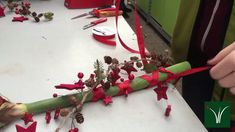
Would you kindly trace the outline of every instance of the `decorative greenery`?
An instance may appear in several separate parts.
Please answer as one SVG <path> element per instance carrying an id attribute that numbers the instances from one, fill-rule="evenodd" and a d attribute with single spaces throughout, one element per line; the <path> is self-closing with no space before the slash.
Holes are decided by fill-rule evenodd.
<path id="1" fill-rule="evenodd" d="M 44 19 L 50 21 L 53 19 L 54 13 L 50 12 L 41 13 L 37 13 L 34 11 L 35 12 L 30 11 L 31 5 L 31 3 L 27 1 L 20 0 L 16 1 L 12 0 L 8 0 L 6 1 L 7 3 L 5 4 L 1 1 L 2 4 L 4 9 L 7 8 L 12 12 L 15 12 L 15 14 L 18 14 L 22 16 L 28 16 L 32 17 L 35 21 L 36 22 L 40 22 L 40 18 L 41 19 L 43 15 L 44 17 Z"/>

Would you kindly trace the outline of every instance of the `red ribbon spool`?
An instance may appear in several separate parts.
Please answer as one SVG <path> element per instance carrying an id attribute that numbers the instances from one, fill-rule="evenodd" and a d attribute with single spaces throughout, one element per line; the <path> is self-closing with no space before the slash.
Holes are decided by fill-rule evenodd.
<path id="1" fill-rule="evenodd" d="M 111 46 L 116 46 L 116 42 L 113 40 L 111 39 L 115 38 L 115 33 L 112 28 L 108 27 L 97 27 L 93 29 L 92 28 L 93 37 L 94 39 L 104 44 Z"/>

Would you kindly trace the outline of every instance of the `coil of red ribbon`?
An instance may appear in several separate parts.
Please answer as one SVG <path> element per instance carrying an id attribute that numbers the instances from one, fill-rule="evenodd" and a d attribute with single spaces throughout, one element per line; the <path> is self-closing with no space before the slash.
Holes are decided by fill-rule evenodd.
<path id="1" fill-rule="evenodd" d="M 104 44 L 106 44 L 112 46 L 116 46 L 116 41 L 112 39 L 116 38 L 115 37 L 115 33 L 113 29 L 109 27 L 97 27 L 93 29 L 92 28 L 93 37 L 94 39 Z"/>

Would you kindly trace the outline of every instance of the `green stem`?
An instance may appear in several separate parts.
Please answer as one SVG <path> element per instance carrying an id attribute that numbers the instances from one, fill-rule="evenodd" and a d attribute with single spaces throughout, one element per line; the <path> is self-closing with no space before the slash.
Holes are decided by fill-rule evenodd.
<path id="1" fill-rule="evenodd" d="M 71 104 L 68 97 L 69 95 L 64 95 L 66 96 L 62 96 L 55 98 L 47 99 L 36 102 L 24 104 L 21 105 L 25 105 L 26 109 L 27 112 L 37 114 L 35 113 L 40 113 L 45 112 L 49 110 L 53 110 L 59 107 L 61 108 L 70 107 L 71 105 Z M 149 82 L 139 77 L 137 77 L 133 80 L 132 80 L 131 84 L 130 84 L 134 92 L 135 91 L 140 90 L 145 88 L 149 86 Z M 166 69 L 174 73 L 180 73 L 190 69 L 192 68 L 188 62 L 183 62 L 169 67 L 167 68 Z M 112 86 L 106 91 L 106 95 L 111 96 L 116 96 L 119 92 L 119 88 L 116 86 Z M 159 77 L 158 81 L 163 81 L 167 79 L 167 74 L 165 73 L 159 73 Z M 86 99 L 85 103 L 86 102 L 92 101 L 91 100 L 93 96 L 91 91 Z M 80 93 L 76 93 L 78 94 L 72 94 L 79 100 L 83 99 L 82 98 L 82 94 Z"/>

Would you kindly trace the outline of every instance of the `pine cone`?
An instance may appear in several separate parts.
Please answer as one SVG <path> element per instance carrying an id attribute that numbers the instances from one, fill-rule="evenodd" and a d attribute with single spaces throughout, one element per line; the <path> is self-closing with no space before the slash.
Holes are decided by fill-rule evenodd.
<path id="1" fill-rule="evenodd" d="M 109 81 L 105 82 L 102 86 L 105 91 L 107 91 L 110 87 L 111 85 Z"/>
<path id="2" fill-rule="evenodd" d="M 77 113 L 75 116 L 75 118 L 78 124 L 79 123 L 80 124 L 84 122 L 84 118 L 82 114 L 81 113 Z"/>
<path id="3" fill-rule="evenodd" d="M 110 64 L 112 63 L 112 58 L 109 56 L 104 56 L 105 63 Z"/>

